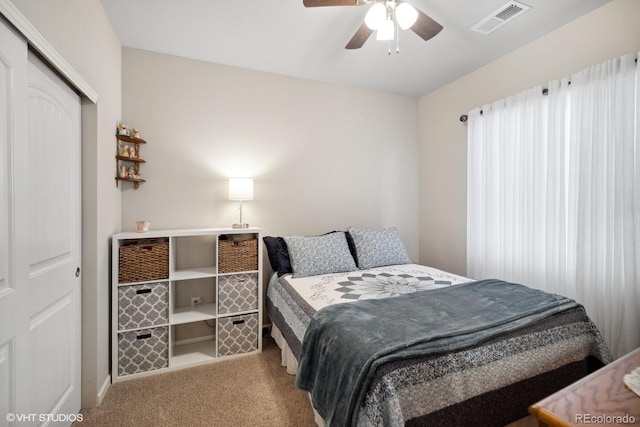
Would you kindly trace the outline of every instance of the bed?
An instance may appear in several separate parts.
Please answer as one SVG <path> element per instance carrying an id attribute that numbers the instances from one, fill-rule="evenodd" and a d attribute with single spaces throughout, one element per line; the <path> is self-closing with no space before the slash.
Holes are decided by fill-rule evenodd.
<path id="1" fill-rule="evenodd" d="M 580 305 L 569 299 L 535 290 L 522 285 L 493 280 L 478 281 L 410 262 L 396 229 L 350 229 L 346 232 L 334 232 L 320 236 L 264 237 L 274 274 L 268 285 L 266 305 L 272 324 L 272 335 L 282 350 L 283 363 L 289 372 L 296 374 L 296 385 L 309 392 L 318 425 L 340 426 L 505 425 L 527 415 L 528 406 L 597 369 L 612 360 L 610 354 L 598 331 Z"/>

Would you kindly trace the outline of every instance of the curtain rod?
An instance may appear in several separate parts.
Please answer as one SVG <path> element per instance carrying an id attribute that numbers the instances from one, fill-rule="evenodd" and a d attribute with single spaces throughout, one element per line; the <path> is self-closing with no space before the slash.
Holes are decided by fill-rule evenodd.
<path id="1" fill-rule="evenodd" d="M 468 115 L 464 114 L 459 117 L 460 122 L 465 123 L 468 121 Z M 542 91 L 542 95 L 548 95 L 548 88 L 543 88 Z M 638 60 L 636 57 L 635 62 L 637 65 Z M 483 113 L 482 109 L 480 112 L 480 115 L 484 114 Z M 569 80 L 568 85 L 571 85 L 571 81 L 570 82 Z"/>
<path id="2" fill-rule="evenodd" d="M 468 115 L 464 114 L 460 116 L 459 120 L 463 123 L 464 123 L 468 121 Z M 548 88 L 543 88 L 542 91 L 542 95 L 547 96 L 549 91 Z M 482 109 L 480 112 L 480 115 L 484 114 L 483 113 Z M 570 82 L 569 80 L 568 85 L 571 85 L 571 81 Z"/>

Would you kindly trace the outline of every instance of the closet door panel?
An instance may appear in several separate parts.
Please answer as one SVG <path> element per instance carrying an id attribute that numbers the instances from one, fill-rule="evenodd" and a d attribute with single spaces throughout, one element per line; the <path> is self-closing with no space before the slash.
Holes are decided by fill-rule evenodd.
<path id="1" fill-rule="evenodd" d="M 80 98 L 65 83 L 41 61 L 29 52 L 27 43 L 12 27 L 0 19 L 0 401 L 1 425 L 37 425 L 39 420 L 29 418 L 30 414 L 74 414 L 80 410 L 81 324 L 80 290 L 81 286 L 80 263 L 81 223 Z"/>
<path id="2" fill-rule="evenodd" d="M 29 357 L 31 368 L 31 386 L 32 400 L 37 406 L 35 412 L 70 414 L 79 411 L 80 387 L 81 281 L 79 273 L 80 261 L 80 169 L 80 98 L 35 55 L 29 54 L 28 63 L 28 173 L 16 178 L 19 188 L 28 194 L 28 227 L 19 231 L 27 243 L 28 284 L 29 306 L 24 308 L 29 317 Z"/>
<path id="3" fill-rule="evenodd" d="M 29 384 L 19 380 L 28 376 L 28 363 L 19 355 L 28 353 L 28 319 L 21 312 L 28 298 L 26 287 L 26 267 L 20 265 L 20 241 L 17 229 L 21 221 L 20 215 L 26 208 L 24 195 L 17 192 L 15 177 L 26 165 L 27 113 L 27 43 L 13 30 L 0 21 L 0 408 L 3 423 L 7 414 L 29 412 Z"/>

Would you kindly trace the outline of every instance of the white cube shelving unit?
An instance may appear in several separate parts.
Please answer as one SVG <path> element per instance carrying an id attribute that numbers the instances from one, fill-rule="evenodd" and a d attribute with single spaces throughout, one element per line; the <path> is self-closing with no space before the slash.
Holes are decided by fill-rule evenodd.
<path id="1" fill-rule="evenodd" d="M 262 250 L 260 229 L 207 228 L 198 229 L 155 230 L 143 233 L 127 232 L 116 234 L 112 237 L 112 378 L 114 382 L 262 351 Z M 200 297 L 201 303 L 195 306 L 191 304 L 192 297 Z M 145 278 L 150 265 L 151 273 Z"/>

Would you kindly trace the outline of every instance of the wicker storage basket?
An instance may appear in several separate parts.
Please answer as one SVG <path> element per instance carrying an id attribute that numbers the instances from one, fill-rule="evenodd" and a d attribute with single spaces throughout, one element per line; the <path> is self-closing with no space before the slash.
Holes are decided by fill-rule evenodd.
<path id="1" fill-rule="evenodd" d="M 256 237 L 252 235 L 251 238 L 245 238 L 233 236 L 221 236 L 218 245 L 218 273 L 225 273 L 247 271 L 253 271 L 258 269 L 258 242 Z M 225 240 L 223 237 L 227 237 Z"/>
<path id="2" fill-rule="evenodd" d="M 168 239 L 142 239 L 120 246 L 119 257 L 119 272 L 118 283 L 126 283 L 164 279 L 169 278 L 169 243 Z"/>

